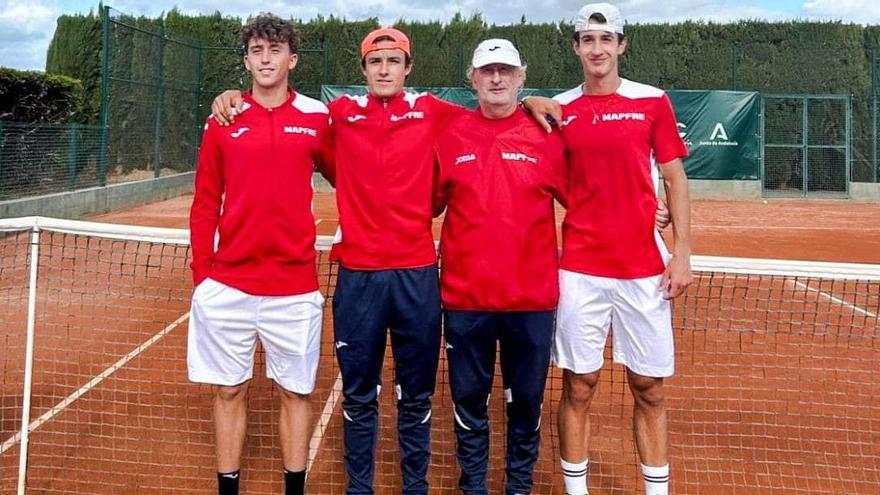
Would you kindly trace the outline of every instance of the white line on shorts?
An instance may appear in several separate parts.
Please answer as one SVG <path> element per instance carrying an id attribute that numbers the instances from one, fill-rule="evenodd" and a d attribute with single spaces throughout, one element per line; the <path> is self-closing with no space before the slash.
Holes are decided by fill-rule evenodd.
<path id="1" fill-rule="evenodd" d="M 151 346 L 177 327 L 191 315 L 188 311 L 172 323 L 133 350 L 73 393 L 50 409 L 28 426 L 28 431 L 32 432 L 61 412 L 70 404 L 99 384 L 105 379 Z M 0 447 L 0 455 L 19 442 L 22 434 L 18 432 L 3 443 Z"/>
<path id="2" fill-rule="evenodd" d="M 876 318 L 877 314 L 871 312 L 858 306 L 849 303 L 831 295 L 831 294 L 825 292 L 808 286 L 808 285 L 798 281 L 794 281 L 794 284 L 799 287 L 815 293 L 822 297 L 823 297 L 843 306 L 850 308 L 857 312 L 870 317 Z"/>
<path id="3" fill-rule="evenodd" d="M 326 430 L 332 418 L 333 413 L 342 394 L 342 378 L 341 373 L 339 373 L 327 399 L 318 424 L 313 432 L 309 447 L 309 455 L 306 469 L 308 473 L 319 451 Z"/>

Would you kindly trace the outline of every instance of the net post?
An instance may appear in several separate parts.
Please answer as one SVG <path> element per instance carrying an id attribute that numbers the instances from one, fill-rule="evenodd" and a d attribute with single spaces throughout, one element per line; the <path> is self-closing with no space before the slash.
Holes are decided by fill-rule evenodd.
<path id="1" fill-rule="evenodd" d="M 100 123 L 101 127 L 100 144 L 100 152 L 98 176 L 99 186 L 106 186 L 107 180 L 108 158 L 109 99 L 109 55 L 110 33 L 110 7 L 105 5 L 102 12 L 102 57 L 101 80 L 101 102 Z"/>
<path id="2" fill-rule="evenodd" d="M 28 303 L 28 310 L 25 372 L 22 404 L 22 421 L 20 437 L 19 465 L 17 483 L 17 495 L 24 495 L 25 491 L 27 466 L 31 397 L 33 374 L 34 340 L 35 326 L 36 290 L 39 255 L 40 232 L 39 227 L 35 225 L 32 230 L 31 237 L 31 251 Z"/>

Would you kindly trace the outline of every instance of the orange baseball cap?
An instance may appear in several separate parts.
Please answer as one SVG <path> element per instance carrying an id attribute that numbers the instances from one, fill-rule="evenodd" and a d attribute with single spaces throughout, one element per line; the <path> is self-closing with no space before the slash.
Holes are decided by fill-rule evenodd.
<path id="1" fill-rule="evenodd" d="M 363 58 L 370 52 L 383 49 L 401 49 L 407 56 L 411 56 L 410 42 L 407 36 L 402 32 L 393 28 L 379 28 L 369 33 L 363 40 L 361 44 L 361 57 Z M 376 41 L 377 38 L 387 37 L 391 40 L 386 40 Z"/>

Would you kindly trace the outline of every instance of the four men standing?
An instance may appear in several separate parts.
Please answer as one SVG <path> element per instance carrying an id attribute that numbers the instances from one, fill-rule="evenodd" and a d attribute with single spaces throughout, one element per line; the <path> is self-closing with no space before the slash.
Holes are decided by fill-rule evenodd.
<path id="1" fill-rule="evenodd" d="M 532 470 L 538 454 L 542 398 L 550 356 L 565 372 L 559 418 L 562 465 L 568 495 L 585 495 L 589 422 L 587 410 L 597 383 L 608 326 L 613 323 L 615 360 L 624 364 L 635 401 L 634 432 L 649 495 L 665 495 L 668 477 L 662 378 L 672 374 L 672 335 L 668 301 L 690 284 L 687 183 L 680 158 L 686 155 L 667 96 L 659 90 L 619 78 L 616 59 L 626 48 L 621 14 L 609 4 L 590 4 L 579 13 L 573 47 L 584 68 L 585 84 L 558 97 L 563 114 L 538 100 L 530 104 L 535 113 L 556 113 L 561 132 L 546 133 L 516 105 L 526 70 L 515 47 L 506 40 L 486 40 L 475 50 L 469 77 L 478 94 L 479 108 L 471 113 L 426 94 L 405 93 L 402 86 L 413 65 L 409 39 L 396 29 L 378 29 L 361 43 L 361 64 L 370 94 L 363 97 L 341 97 L 326 108 L 314 101 L 306 106 L 318 115 L 310 125 L 321 144 L 303 141 L 272 159 L 281 167 L 299 171 L 296 155 L 313 161 L 337 189 L 340 223 L 333 255 L 341 264 L 334 300 L 334 339 L 342 380 L 347 494 L 372 494 L 378 404 L 387 328 L 392 336 L 404 494 L 428 494 L 431 411 L 440 339 L 440 293 L 445 311 L 445 328 L 462 492 L 485 495 L 489 432 L 487 406 L 499 343 L 507 416 L 507 495 L 530 493 Z M 200 161 L 193 211 L 193 266 L 197 284 L 190 337 L 191 379 L 236 388 L 230 395 L 220 386 L 216 402 L 223 405 L 225 394 L 243 398 L 248 373 L 218 383 L 192 372 L 204 336 L 195 322 L 197 304 L 204 305 L 200 280 L 224 268 L 230 250 L 248 243 L 235 235 L 254 219 L 231 226 L 230 217 L 280 194 L 296 202 L 312 196 L 287 190 L 308 184 L 301 174 L 263 185 L 264 198 L 240 201 L 247 206 L 232 209 L 237 183 L 260 182 L 255 171 L 225 182 Z M 665 247 L 653 226 L 657 201 L 652 179 L 653 159 L 660 164 L 675 229 L 675 257 L 665 266 Z M 242 406 L 237 404 L 234 429 L 217 419 L 219 478 L 236 465 L 244 432 Z M 279 247 L 314 243 L 314 230 L 288 228 L 298 222 L 280 223 Z M 441 237 L 443 268 L 440 288 L 431 228 L 432 213 L 447 212 Z M 554 199 L 569 207 L 563 229 L 562 272 L 558 275 Z M 213 297 L 218 330 L 232 325 L 225 301 Z M 312 222 L 311 212 L 271 205 L 273 218 L 284 212 Z M 228 433 L 234 432 L 236 462 L 227 462 Z M 239 102 L 234 94 L 214 106 L 216 114 Z M 209 121 L 201 155 L 214 148 Z M 243 113 L 229 137 L 247 132 Z M 300 341 L 302 331 L 290 326 L 288 338 Z M 285 455 L 286 469 L 305 468 Z M 213 238 L 212 226 L 220 231 L 219 245 L 212 249 Z M 256 68 L 254 94 L 260 77 L 272 71 Z M 290 277 L 258 282 L 257 289 Z M 248 322 L 265 342 L 259 323 Z M 251 298 L 261 291 L 241 286 Z M 260 249 L 243 254 L 259 259 Z M 221 407 L 214 407 L 218 418 L 226 417 Z"/>

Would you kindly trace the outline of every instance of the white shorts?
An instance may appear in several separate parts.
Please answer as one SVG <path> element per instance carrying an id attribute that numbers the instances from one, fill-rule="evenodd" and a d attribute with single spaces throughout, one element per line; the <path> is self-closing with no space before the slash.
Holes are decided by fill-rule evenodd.
<path id="1" fill-rule="evenodd" d="M 604 365 L 604 350 L 610 326 L 614 326 L 612 348 L 614 361 L 625 366 L 638 375 L 653 377 L 668 377 L 674 374 L 674 349 L 670 306 L 659 287 L 661 275 L 640 279 L 617 279 L 593 276 L 560 269 L 560 294 L 552 360 L 559 367 L 580 374 L 599 371 Z"/>
<path id="2" fill-rule="evenodd" d="M 284 389 L 298 394 L 310 394 L 314 389 L 320 350 L 324 298 L 319 291 L 291 296 L 260 296 L 250 295 L 209 278 L 198 285 L 193 294 L 189 327 L 187 360 L 189 380 L 196 382 L 230 386 L 240 384 L 252 378 L 254 357 L 258 336 L 266 354 L 266 375 Z"/>

